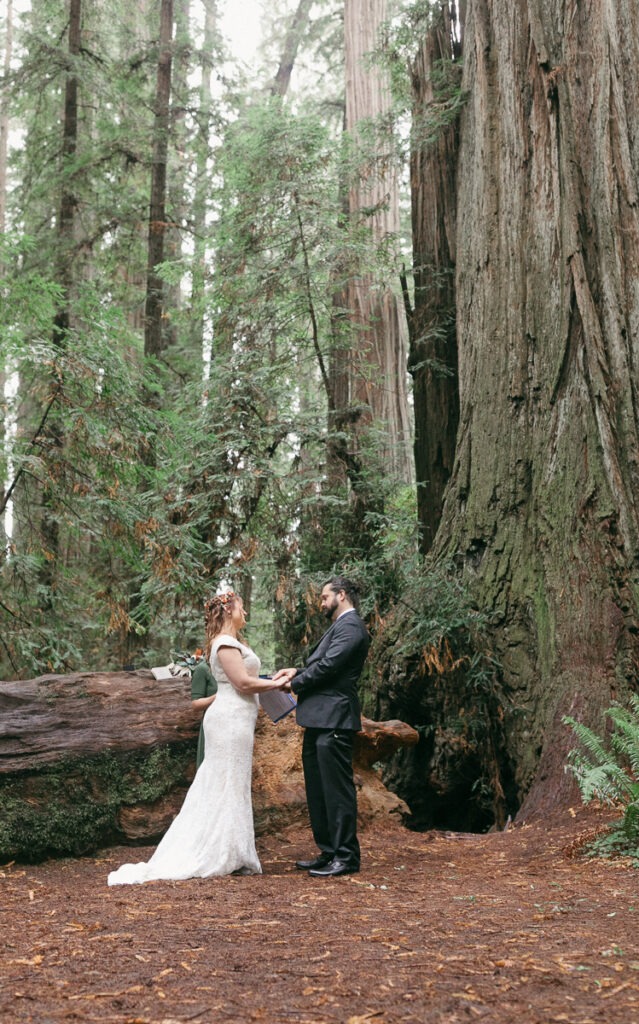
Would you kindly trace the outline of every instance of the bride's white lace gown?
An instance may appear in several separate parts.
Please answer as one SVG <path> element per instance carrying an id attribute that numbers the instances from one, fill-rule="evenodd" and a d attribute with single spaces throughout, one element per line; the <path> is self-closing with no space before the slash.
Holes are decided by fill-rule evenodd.
<path id="1" fill-rule="evenodd" d="M 229 874 L 236 871 L 248 874 L 262 873 L 255 846 L 251 792 L 251 778 L 254 732 L 259 702 L 256 694 L 243 694 L 235 689 L 224 672 L 217 656 L 219 646 L 231 646 L 240 649 L 247 673 L 259 676 L 260 661 L 251 649 L 234 638 L 223 634 L 214 641 L 211 652 L 211 667 L 218 684 L 217 696 L 204 716 L 205 755 L 179 813 L 148 862 L 125 864 L 108 876 L 108 885 L 131 884 L 160 879 L 173 880 Z"/>

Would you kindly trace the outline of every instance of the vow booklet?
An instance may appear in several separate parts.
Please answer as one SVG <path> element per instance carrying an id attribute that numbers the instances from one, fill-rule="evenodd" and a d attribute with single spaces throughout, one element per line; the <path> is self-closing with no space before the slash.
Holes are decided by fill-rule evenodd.
<path id="1" fill-rule="evenodd" d="M 296 701 L 292 694 L 279 690 L 272 690 L 263 692 L 259 694 L 260 704 L 274 723 L 282 719 L 296 708 Z"/>

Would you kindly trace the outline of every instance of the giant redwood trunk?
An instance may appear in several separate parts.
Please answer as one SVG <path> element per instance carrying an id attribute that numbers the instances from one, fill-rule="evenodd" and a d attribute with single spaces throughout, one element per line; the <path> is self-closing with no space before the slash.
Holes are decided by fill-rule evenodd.
<path id="1" fill-rule="evenodd" d="M 566 0 L 552 5 L 540 0 L 469 0 L 464 42 L 464 86 L 469 96 L 462 119 L 458 196 L 456 299 L 461 404 L 457 454 L 435 549 L 460 553 L 485 607 L 494 614 L 498 651 L 517 711 L 509 732 L 526 816 L 570 797 L 563 765 L 572 737 L 560 720 L 566 712 L 601 726 L 601 709 L 636 685 L 639 616 L 637 583 L 639 470 L 638 464 L 639 250 L 639 7 L 635 0 Z"/>
<path id="2" fill-rule="evenodd" d="M 351 400 L 364 411 L 364 421 L 370 415 L 384 427 L 388 439 L 384 456 L 387 470 L 398 479 L 409 480 L 413 477 L 408 445 L 411 433 L 408 411 L 406 380 L 407 351 L 406 326 L 403 311 L 388 281 L 379 281 L 364 267 L 348 281 L 348 314 L 355 329 L 353 345 Z M 386 75 L 371 63 L 371 54 L 379 46 L 379 35 L 387 14 L 385 0 L 345 0 L 346 127 L 354 139 L 361 137 L 362 124 L 382 117 L 390 109 L 390 93 Z M 350 215 L 355 226 L 369 228 L 374 244 L 383 245 L 399 233 L 398 181 L 391 154 L 378 155 L 377 159 L 361 166 L 359 182 L 351 188 L 349 200 Z"/>
<path id="3" fill-rule="evenodd" d="M 415 438 L 414 443 L 420 545 L 424 554 L 430 550 L 440 521 L 444 493 L 453 468 L 459 412 L 455 307 L 455 270 L 459 92 L 461 68 L 461 45 L 455 29 L 455 6 L 443 1 L 434 7 L 431 27 L 422 41 L 412 68 L 411 212 L 412 216 L 414 305 L 411 310 L 406 280 L 402 279 L 409 331 L 409 367 L 414 383 Z"/>

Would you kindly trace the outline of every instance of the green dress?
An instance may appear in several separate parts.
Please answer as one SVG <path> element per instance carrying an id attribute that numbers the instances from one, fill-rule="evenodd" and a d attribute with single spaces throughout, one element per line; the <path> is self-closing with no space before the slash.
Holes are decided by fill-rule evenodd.
<path id="1" fill-rule="evenodd" d="M 209 665 L 203 659 L 192 672 L 191 681 L 191 699 L 194 700 L 211 696 L 217 692 L 217 683 L 212 674 Z M 196 760 L 196 771 L 204 759 L 204 736 L 203 721 L 201 722 L 198 740 Z"/>

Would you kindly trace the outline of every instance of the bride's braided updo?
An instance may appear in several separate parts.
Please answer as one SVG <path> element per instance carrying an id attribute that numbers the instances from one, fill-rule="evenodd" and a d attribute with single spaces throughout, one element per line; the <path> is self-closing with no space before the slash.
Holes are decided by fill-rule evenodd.
<path id="1" fill-rule="evenodd" d="M 232 589 L 209 598 L 204 602 L 206 647 L 205 654 L 208 662 L 213 641 L 218 634 L 223 632 L 226 618 L 225 608 L 232 612 L 232 606 L 239 597 Z"/>

